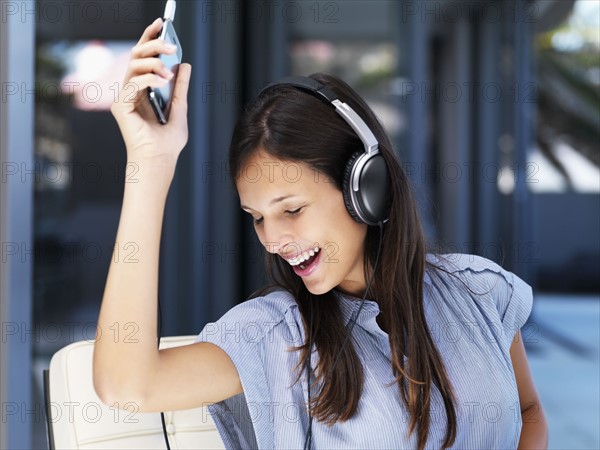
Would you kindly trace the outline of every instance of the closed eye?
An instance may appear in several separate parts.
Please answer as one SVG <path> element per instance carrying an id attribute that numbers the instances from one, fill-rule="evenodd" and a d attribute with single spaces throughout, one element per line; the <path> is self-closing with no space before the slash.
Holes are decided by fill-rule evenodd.
<path id="1" fill-rule="evenodd" d="M 295 215 L 301 212 L 301 210 L 305 207 L 301 207 L 294 210 L 286 210 L 285 213 L 286 214 L 289 216 Z"/>
<path id="2" fill-rule="evenodd" d="M 288 216 L 293 216 L 298 214 L 302 211 L 304 207 L 300 207 L 294 210 L 285 210 L 284 213 Z M 255 226 L 257 226 L 261 225 L 263 221 L 263 217 L 261 217 L 257 219 L 253 219 L 253 222 Z"/>

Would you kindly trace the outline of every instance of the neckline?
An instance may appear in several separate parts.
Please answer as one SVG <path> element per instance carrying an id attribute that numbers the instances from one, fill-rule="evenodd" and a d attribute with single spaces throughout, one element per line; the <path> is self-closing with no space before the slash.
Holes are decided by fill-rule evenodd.
<path id="1" fill-rule="evenodd" d="M 363 299 L 338 291 L 336 291 L 336 295 L 339 300 L 340 308 L 342 312 L 345 324 L 347 325 L 358 312 L 361 306 Z M 358 324 L 362 324 L 368 319 L 376 317 L 380 312 L 379 305 L 375 301 L 368 299 L 364 299 L 364 303 L 364 304 L 356 321 Z"/>

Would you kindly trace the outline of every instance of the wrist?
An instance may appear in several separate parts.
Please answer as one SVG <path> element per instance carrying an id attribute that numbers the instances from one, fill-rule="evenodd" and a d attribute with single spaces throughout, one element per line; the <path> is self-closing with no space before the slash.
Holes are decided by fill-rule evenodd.
<path id="1" fill-rule="evenodd" d="M 128 159 L 125 170 L 125 191 L 143 191 L 146 193 L 159 198 L 166 197 L 175 173 L 175 167 L 167 164 L 163 164 L 155 160 L 138 159 L 134 160 Z"/>
<path id="2" fill-rule="evenodd" d="M 126 168 L 126 181 L 132 182 L 146 177 L 159 177 L 171 181 L 174 175 L 176 167 L 177 159 L 171 155 L 159 155 L 153 156 L 134 157 L 128 156 Z"/>
<path id="3" fill-rule="evenodd" d="M 173 154 L 166 152 L 159 152 L 153 147 L 151 148 L 147 146 L 145 147 L 127 151 L 127 163 L 135 163 L 150 168 L 161 168 L 170 169 L 174 171 L 177 163 L 178 154 Z"/>

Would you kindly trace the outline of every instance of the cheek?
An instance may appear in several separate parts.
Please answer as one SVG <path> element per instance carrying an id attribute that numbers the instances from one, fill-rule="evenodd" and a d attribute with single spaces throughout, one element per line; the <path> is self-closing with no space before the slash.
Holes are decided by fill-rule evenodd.
<path id="1" fill-rule="evenodd" d="M 367 232 L 367 225 L 358 223 L 353 219 L 346 213 L 348 217 L 346 223 L 339 228 L 343 229 L 344 236 L 344 240 L 349 249 L 354 253 L 362 252 Z"/>
<path id="2" fill-rule="evenodd" d="M 346 208 L 341 192 L 336 191 L 331 196 L 327 204 L 323 206 L 323 213 L 320 218 L 316 223 L 320 223 L 323 227 L 322 233 L 327 235 L 330 241 L 334 242 L 338 247 L 340 252 L 349 253 L 355 253 L 358 249 L 362 249 L 367 231 L 367 225 L 356 222 L 350 215 Z"/>
<path id="3" fill-rule="evenodd" d="M 356 222 L 349 216 L 347 218 L 337 217 L 333 217 L 328 224 L 328 231 L 326 235 L 327 249 L 331 257 L 334 257 L 333 252 L 338 259 L 344 260 L 348 264 L 361 258 L 367 231 L 367 226 Z"/>
<path id="4" fill-rule="evenodd" d="M 264 231 L 262 226 L 254 226 L 254 229 L 259 242 L 266 251 L 272 251 L 272 244 L 269 244 L 267 237 Z"/>

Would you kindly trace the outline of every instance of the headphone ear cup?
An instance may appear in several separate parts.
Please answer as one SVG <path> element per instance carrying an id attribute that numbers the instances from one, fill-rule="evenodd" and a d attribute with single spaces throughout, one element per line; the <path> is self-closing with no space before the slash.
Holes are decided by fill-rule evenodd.
<path id="1" fill-rule="evenodd" d="M 343 182 L 343 196 L 346 208 L 351 217 L 356 221 L 360 223 L 365 223 L 360 216 L 356 211 L 353 205 L 352 199 L 351 184 L 351 179 L 353 168 L 356 162 L 363 152 L 355 152 L 350 158 L 347 162 L 344 173 Z"/>
<path id="2" fill-rule="evenodd" d="M 358 222 L 376 226 L 380 221 L 387 221 L 389 212 L 390 177 L 386 162 L 381 154 L 371 155 L 361 152 L 356 152 L 348 161 L 344 172 L 343 191 L 344 201 L 347 209 L 352 218 Z M 352 191 L 353 177 L 358 179 L 358 192 Z"/>

